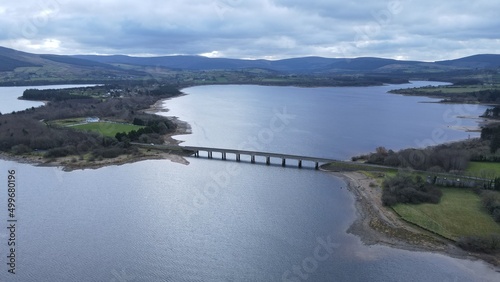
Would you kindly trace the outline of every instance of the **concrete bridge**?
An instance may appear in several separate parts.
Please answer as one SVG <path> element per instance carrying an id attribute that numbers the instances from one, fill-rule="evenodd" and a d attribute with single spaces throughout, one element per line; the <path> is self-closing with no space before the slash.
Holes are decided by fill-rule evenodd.
<path id="1" fill-rule="evenodd" d="M 260 157 L 265 158 L 265 163 L 270 166 L 271 163 L 271 158 L 276 158 L 281 160 L 282 166 L 286 166 L 287 160 L 292 160 L 296 161 L 298 167 L 301 168 L 304 161 L 311 162 L 315 164 L 315 169 L 319 169 L 319 164 L 329 163 L 335 161 L 331 159 L 321 158 L 302 156 L 283 154 L 264 152 L 241 150 L 227 149 L 206 147 L 184 146 L 178 146 L 185 151 L 191 152 L 196 157 L 200 157 L 200 152 L 206 152 L 209 159 L 214 159 L 214 153 L 220 153 L 222 160 L 227 160 L 229 154 L 234 155 L 234 157 L 237 162 L 241 161 L 241 155 L 245 155 L 250 156 L 251 163 L 256 163 L 256 157 Z"/>

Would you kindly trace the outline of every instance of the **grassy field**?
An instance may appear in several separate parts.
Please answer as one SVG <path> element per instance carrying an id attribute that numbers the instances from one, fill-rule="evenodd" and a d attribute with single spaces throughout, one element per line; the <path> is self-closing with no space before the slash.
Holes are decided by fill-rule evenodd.
<path id="1" fill-rule="evenodd" d="M 489 178 L 500 177 L 500 163 L 484 162 L 470 162 L 468 167 L 467 168 L 466 172 L 470 175 L 472 175 L 480 177 L 487 177 Z"/>
<path id="2" fill-rule="evenodd" d="M 469 190 L 454 188 L 442 188 L 443 194 L 440 204 L 431 204 L 409 205 L 399 204 L 393 207 L 396 212 L 406 220 L 445 237 L 456 241 L 460 236 L 469 236 L 474 235 L 481 236 L 488 235 L 492 233 L 500 233 L 500 224 L 495 222 L 492 217 L 483 210 L 479 196 Z"/>
<path id="3" fill-rule="evenodd" d="M 91 123 L 78 125 L 71 127 L 77 129 L 97 132 L 105 136 L 114 137 L 117 133 L 124 132 L 128 133 L 128 132 L 142 128 L 142 126 L 138 126 L 130 124 L 111 123 L 107 122 L 98 122 L 94 123 Z"/>

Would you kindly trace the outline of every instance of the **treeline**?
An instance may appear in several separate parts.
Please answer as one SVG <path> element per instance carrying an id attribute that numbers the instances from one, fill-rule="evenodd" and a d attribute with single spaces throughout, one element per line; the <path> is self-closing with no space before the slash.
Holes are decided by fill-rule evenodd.
<path id="1" fill-rule="evenodd" d="M 412 148 L 398 151 L 388 150 L 383 147 L 378 147 L 375 152 L 365 155 L 353 157 L 353 161 L 363 160 L 370 164 L 374 164 L 402 168 L 408 168 L 425 171 L 436 172 L 458 172 L 465 171 L 470 161 L 485 162 L 500 162 L 500 126 L 496 127 L 487 127 L 482 129 L 481 139 L 474 139 L 429 147 L 420 149 Z"/>
<path id="2" fill-rule="evenodd" d="M 457 143 L 453 143 L 424 148 L 425 149 L 405 149 L 397 152 L 380 147 L 376 149 L 376 152 L 365 156 L 353 157 L 353 161 L 364 159 L 367 163 L 394 167 L 407 168 L 418 170 L 437 172 L 447 172 L 461 170 L 465 170 L 467 167 L 472 153 L 467 149 L 474 146 L 466 146 L 469 144 Z"/>
<path id="3" fill-rule="evenodd" d="M 488 127 L 484 127 L 481 131 L 481 139 L 486 140 L 490 142 L 489 148 L 490 146 L 490 152 L 491 154 L 495 154 L 500 148 L 500 126 L 486 126 Z M 492 160 L 493 161 L 500 161 L 500 157 L 497 156 L 497 157 Z"/>
<path id="4" fill-rule="evenodd" d="M 496 89 L 486 89 L 477 91 L 463 92 L 459 93 L 455 92 L 450 93 L 450 92 L 439 90 L 440 87 L 437 86 L 433 87 L 413 88 L 403 89 L 399 89 L 388 91 L 392 93 L 410 95 L 446 97 L 445 102 L 454 102 L 459 103 L 468 102 L 493 103 L 500 104 L 500 90 Z"/>
<path id="5" fill-rule="evenodd" d="M 438 188 L 424 181 L 420 176 L 415 177 L 405 174 L 399 173 L 394 177 L 388 178 L 383 182 L 382 201 L 383 205 L 388 206 L 394 205 L 398 203 L 409 204 L 434 203 L 435 204 L 439 202 L 443 193 Z"/>
<path id="6" fill-rule="evenodd" d="M 469 251 L 485 253 L 497 253 L 500 249 L 500 234 L 492 234 L 489 236 L 483 237 L 475 236 L 471 236 L 463 237 L 458 240 L 457 245 L 463 249 Z"/>
<path id="7" fill-rule="evenodd" d="M 91 97 L 82 95 L 71 94 L 69 89 L 47 89 L 43 90 L 35 89 L 28 89 L 23 92 L 22 98 L 26 100 L 49 101 L 60 101 L 76 99 L 91 99 Z"/>
<path id="8" fill-rule="evenodd" d="M 500 105 L 500 90 L 494 89 L 496 90 L 490 89 L 486 89 L 488 90 L 482 90 L 474 92 L 471 92 L 470 95 L 476 98 L 478 102 L 485 103 L 499 103 Z"/>
<path id="9" fill-rule="evenodd" d="M 127 133 L 116 133 L 115 138 L 120 142 L 129 142 L 138 141 L 142 143 L 162 143 L 161 136 L 165 134 L 174 130 L 176 125 L 171 121 L 167 119 L 161 119 L 157 118 L 149 119 L 139 118 L 135 117 L 133 123 L 134 125 L 145 126 L 137 130 L 133 130 Z"/>
<path id="10" fill-rule="evenodd" d="M 148 91 L 148 94 L 154 96 L 166 96 L 164 95 L 172 96 L 181 94 L 181 91 L 176 87 L 172 85 L 160 85 L 159 87 Z"/>
<path id="11" fill-rule="evenodd" d="M 483 115 L 482 117 L 496 119 L 500 119 L 500 108 L 499 106 L 495 106 L 495 107 L 491 109 L 487 109 Z"/>

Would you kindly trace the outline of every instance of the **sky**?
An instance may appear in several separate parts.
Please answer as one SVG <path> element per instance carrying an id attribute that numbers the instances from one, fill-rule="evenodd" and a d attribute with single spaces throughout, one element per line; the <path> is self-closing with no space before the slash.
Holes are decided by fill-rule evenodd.
<path id="1" fill-rule="evenodd" d="M 101 1 L 85 0 L 0 0 L 0 46 L 33 53 L 72 54 L 119 54 L 139 56 L 186 55 L 249 59 L 279 59 L 308 56 L 318 56 L 335 58 L 378 57 L 408 60 L 433 61 L 458 58 L 476 54 L 500 54 L 500 0 L 363 0 L 354 1 L 336 0 L 105 0 Z"/>

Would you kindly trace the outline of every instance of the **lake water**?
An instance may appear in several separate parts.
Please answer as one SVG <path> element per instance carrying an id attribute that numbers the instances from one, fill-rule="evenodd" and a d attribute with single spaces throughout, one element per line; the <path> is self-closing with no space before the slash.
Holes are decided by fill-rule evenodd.
<path id="1" fill-rule="evenodd" d="M 5 226 L 0 233 L 0 281 L 306 281 L 385 281 L 498 281 L 499 274 L 483 262 L 457 259 L 438 254 L 404 251 L 382 246 L 364 246 L 356 236 L 345 233 L 356 216 L 353 197 L 339 178 L 311 169 L 283 168 L 277 164 L 270 166 L 189 158 L 190 164 L 184 165 L 158 160 L 90 170 L 64 172 L 56 168 L 39 167 L 0 160 L 0 176 L 6 192 L 8 170 L 15 169 L 17 177 L 16 275 L 7 274 L 7 206 L 4 192 L 0 204 L 0 226 Z M 264 150 L 326 157 L 347 158 L 353 153 L 366 152 L 380 145 L 395 148 L 418 145 L 415 140 L 433 140 L 433 133 L 442 130 L 448 141 L 468 137 L 468 133 L 454 130 L 453 125 L 474 126 L 475 120 L 452 118 L 449 105 L 418 103 L 429 99 L 383 94 L 391 86 L 362 88 L 284 88 L 245 86 L 211 86 L 185 89 L 189 95 L 169 100 L 165 105 L 176 115 L 193 125 L 193 135 L 178 136 L 188 144 L 234 148 L 260 147 Z M 469 116 L 481 112 L 483 108 L 467 109 Z M 379 136 L 381 130 L 385 133 L 395 138 Z M 400 117 L 398 122 L 392 123 L 391 117 Z M 376 106 L 386 104 L 384 111 Z M 395 132 L 407 128 L 403 134 Z M 0 98 L 5 89 L 0 87 Z"/>
<path id="2" fill-rule="evenodd" d="M 478 133 L 465 132 L 464 128 L 477 128 L 478 119 L 471 119 L 484 113 L 487 107 L 475 105 L 455 105 L 432 103 L 439 100 L 423 97 L 411 97 L 386 93 L 391 89 L 429 85 L 431 82 L 414 82 L 409 85 L 392 85 L 377 87 L 311 88 L 256 86 L 205 86 L 186 89 L 184 92 L 190 94 L 165 103 L 170 110 L 169 115 L 177 116 L 190 123 L 194 134 L 180 137 L 186 145 L 230 148 L 239 147 L 262 151 L 267 151 L 300 155 L 347 159 L 357 154 L 371 152 L 380 145 L 393 150 L 411 147 L 424 147 L 472 137 L 479 137 Z"/>
<path id="3" fill-rule="evenodd" d="M 43 106 L 43 102 L 34 101 L 18 100 L 17 98 L 22 96 L 23 92 L 27 89 L 49 89 L 60 88 L 58 89 L 67 88 L 80 87 L 91 86 L 95 85 L 58 85 L 56 86 L 52 85 L 47 86 L 30 86 L 8 87 L 0 87 L 0 113 L 5 114 L 10 113 L 13 111 L 19 111 L 27 109 L 27 108 Z"/>

